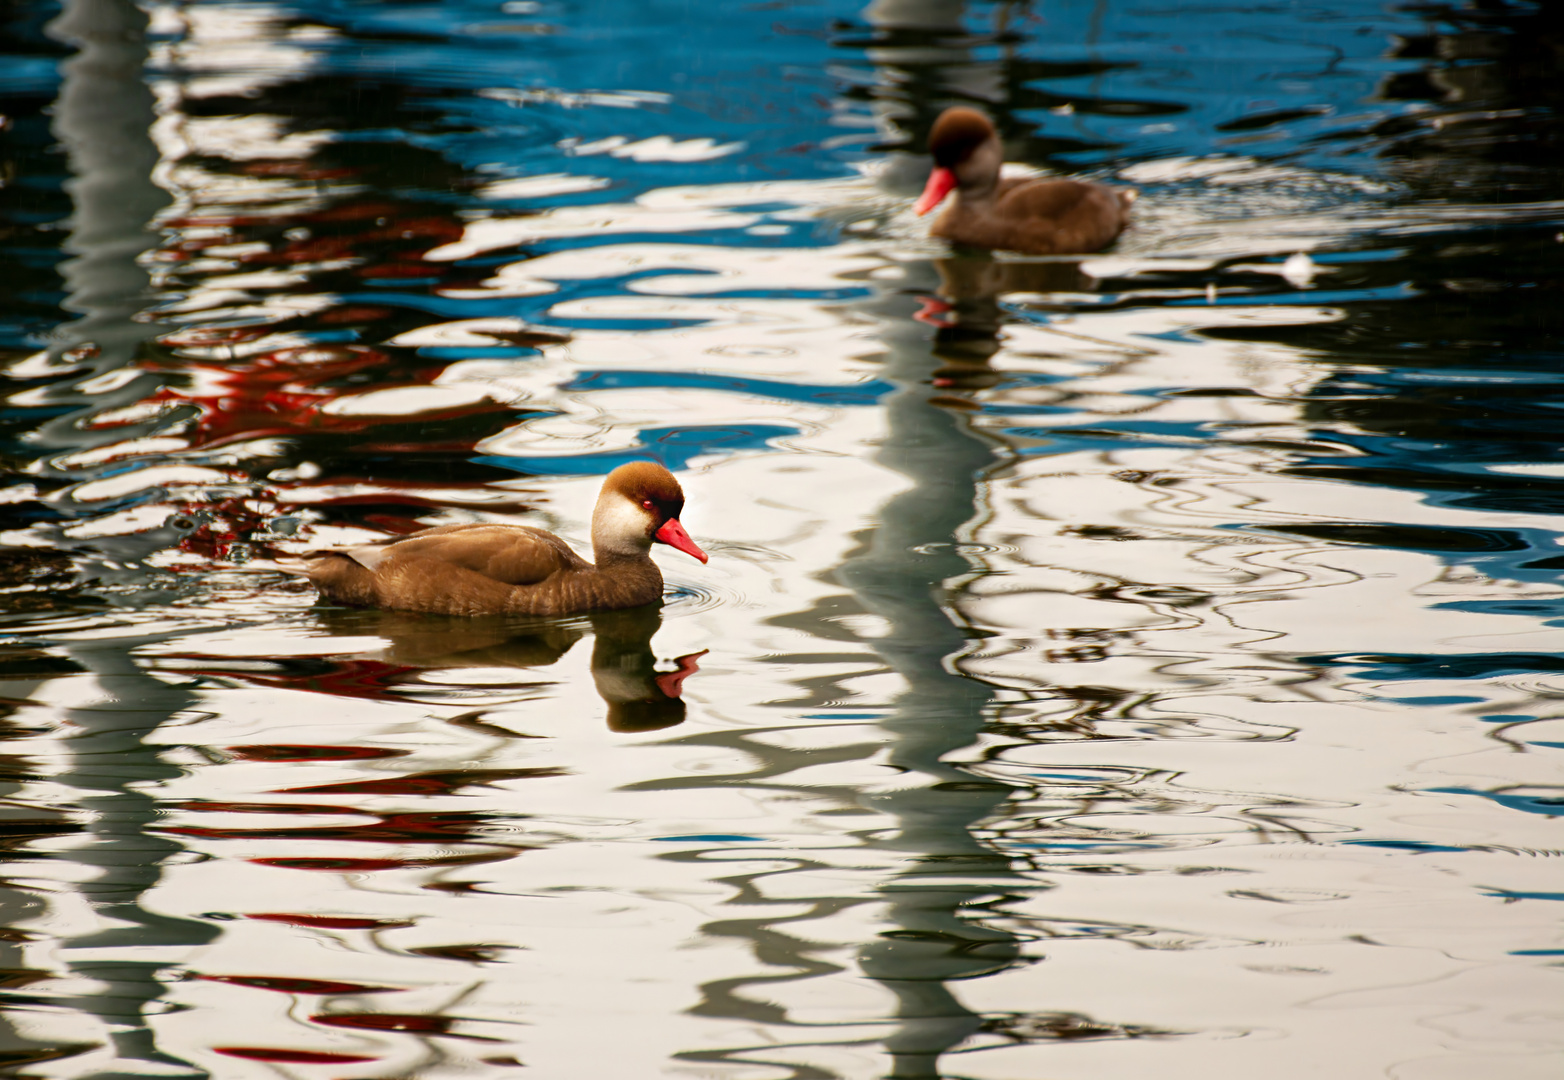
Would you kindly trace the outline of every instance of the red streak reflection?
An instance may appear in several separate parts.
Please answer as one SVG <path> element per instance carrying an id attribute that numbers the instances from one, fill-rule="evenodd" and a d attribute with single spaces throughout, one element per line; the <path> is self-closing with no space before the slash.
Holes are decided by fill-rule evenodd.
<path id="1" fill-rule="evenodd" d="M 226 747 L 228 752 L 244 760 L 268 762 L 366 760 L 409 755 L 411 751 L 404 749 L 352 746 L 298 744 L 254 744 Z"/>
<path id="2" fill-rule="evenodd" d="M 342 1054 L 316 1051 L 293 1050 L 280 1048 L 225 1047 L 213 1047 L 214 1052 L 250 1060 L 286 1063 L 309 1064 L 346 1064 L 370 1062 L 378 1059 L 371 1056 Z"/>
<path id="3" fill-rule="evenodd" d="M 350 1029 L 405 1032 L 424 1035 L 437 1035 L 479 1041 L 502 1041 L 491 1037 L 452 1033 L 449 1029 L 460 1018 L 426 1015 L 372 1013 L 351 1014 L 324 1014 L 311 1016 L 312 1021 L 323 1025 Z"/>
<path id="4" fill-rule="evenodd" d="M 350 929 L 379 930 L 405 928 L 415 924 L 409 920 L 381 919 L 360 917 L 311 915 L 284 913 L 252 913 L 242 916 L 248 919 L 275 922 L 309 928 L 346 930 Z"/>
<path id="5" fill-rule="evenodd" d="M 340 994 L 383 993 L 402 988 L 375 986 L 344 982 L 275 976 L 227 976 L 198 974 L 193 977 L 200 980 L 294 994 Z"/>
<path id="6" fill-rule="evenodd" d="M 521 848 L 502 853 L 462 855 L 421 859 L 379 859 L 260 857 L 246 860 L 254 864 L 281 868 L 348 873 L 398 869 L 429 868 L 477 864 L 501 861 L 513 857 Z"/>

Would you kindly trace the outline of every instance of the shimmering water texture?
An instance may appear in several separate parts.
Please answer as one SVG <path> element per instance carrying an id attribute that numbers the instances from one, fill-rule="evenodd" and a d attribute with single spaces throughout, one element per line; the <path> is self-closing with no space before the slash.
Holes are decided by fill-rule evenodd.
<path id="1" fill-rule="evenodd" d="M 1205 5 L 1147 2 L 500 2 L 18 0 L 0 12 L 0 351 L 5 449 L 0 459 L 0 1070 L 16 1077 L 433 1080 L 445 1077 L 1066 1080 L 1553 1079 L 1562 1057 L 1564 414 L 1564 31 L 1559 6 L 1522 2 Z M 458 521 L 523 520 L 583 544 L 601 477 L 634 458 L 666 463 L 689 495 L 682 521 L 712 561 L 658 555 L 669 583 L 663 608 L 549 622 L 443 619 L 323 608 L 274 558 Z M 987 108 L 1017 163 L 1139 188 L 1135 226 L 1104 254 L 1042 261 L 947 250 L 911 212 L 933 117 L 955 102 Z"/>

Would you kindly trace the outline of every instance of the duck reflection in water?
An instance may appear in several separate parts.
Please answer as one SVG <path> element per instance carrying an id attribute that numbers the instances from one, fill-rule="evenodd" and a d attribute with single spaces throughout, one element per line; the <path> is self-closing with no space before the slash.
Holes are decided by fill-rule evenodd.
<path id="1" fill-rule="evenodd" d="M 320 610 L 315 614 L 329 633 L 346 636 L 379 635 L 388 645 L 365 659 L 381 668 L 378 683 L 403 682 L 411 672 L 463 668 L 538 668 L 553 665 L 590 632 L 593 638 L 590 666 L 595 688 L 607 706 L 607 723 L 611 731 L 629 733 L 651 731 L 682 724 L 687 711 L 682 696 L 684 681 L 698 670 L 698 661 L 706 650 L 677 657 L 675 670 L 658 672 L 650 641 L 662 623 L 659 603 L 567 620 L 538 621 L 499 617 L 449 617 L 390 611 Z"/>
<path id="2" fill-rule="evenodd" d="M 1079 261 L 1020 261 L 996 259 L 986 254 L 966 254 L 932 260 L 941 281 L 935 297 L 925 297 L 923 308 L 913 317 L 936 328 L 931 352 L 943 363 L 931 375 L 935 388 L 970 392 L 991 388 L 1004 380 L 1004 373 L 993 368 L 989 362 L 1002 346 L 1000 334 L 1007 315 L 999 303 L 1005 295 L 1091 292 L 1096 280 L 1082 270 Z M 964 398 L 940 398 L 935 403 L 971 406 Z"/>

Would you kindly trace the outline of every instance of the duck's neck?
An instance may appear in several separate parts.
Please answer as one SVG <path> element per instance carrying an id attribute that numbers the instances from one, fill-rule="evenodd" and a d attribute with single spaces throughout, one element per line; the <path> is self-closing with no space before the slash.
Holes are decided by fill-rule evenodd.
<path id="1" fill-rule="evenodd" d="M 655 568 L 656 564 L 651 560 L 649 548 L 630 551 L 625 551 L 613 548 L 607 548 L 594 544 L 594 566 L 599 571 L 613 570 L 618 573 L 625 568 L 648 566 Z"/>
<path id="2" fill-rule="evenodd" d="M 979 182 L 969 183 L 964 180 L 959 183 L 954 193 L 954 203 L 965 209 L 972 210 L 986 209 L 992 206 L 996 200 L 999 185 L 995 176 Z"/>
<path id="3" fill-rule="evenodd" d="M 592 541 L 594 562 L 600 568 L 605 566 L 650 562 L 651 538 L 647 535 L 648 519 L 640 509 L 621 496 L 604 494 L 595 507 L 592 522 Z"/>
<path id="4" fill-rule="evenodd" d="M 954 168 L 958 184 L 955 191 L 956 201 L 969 208 L 981 208 L 991 205 L 998 193 L 1003 162 L 1003 149 L 998 137 L 991 137 L 976 147 L 969 156 Z"/>

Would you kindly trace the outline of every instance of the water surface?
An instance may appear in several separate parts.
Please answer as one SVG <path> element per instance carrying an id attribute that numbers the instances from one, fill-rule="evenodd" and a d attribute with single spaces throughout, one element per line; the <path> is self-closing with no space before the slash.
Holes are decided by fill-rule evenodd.
<path id="1" fill-rule="evenodd" d="M 505 1077 L 949 1078 L 1366 1075 L 1408 1080 L 1552 1077 L 1558 1058 L 1561 711 L 1561 287 L 1560 18 L 1542 5 L 990 3 L 200 3 L 13 4 L 1 29 L 0 339 L 6 451 L 0 462 L 4 883 L 0 891 L 0 1065 L 33 1077 Z M 522 519 L 582 543 L 601 476 L 633 458 L 675 469 L 709 566 L 660 551 L 669 590 L 663 609 L 558 621 L 452 620 L 323 608 L 271 558 L 450 522 Z M 949 252 L 910 214 L 933 116 L 957 101 L 988 108 L 1017 163 L 1139 188 L 1136 224 L 1111 251 L 1076 261 Z"/>

